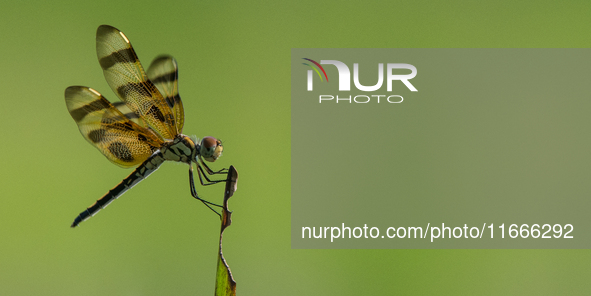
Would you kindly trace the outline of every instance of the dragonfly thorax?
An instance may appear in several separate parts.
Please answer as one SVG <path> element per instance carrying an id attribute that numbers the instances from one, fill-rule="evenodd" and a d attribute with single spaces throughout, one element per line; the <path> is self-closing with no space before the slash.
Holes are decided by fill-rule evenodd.
<path id="1" fill-rule="evenodd" d="M 213 162 L 222 155 L 223 147 L 221 141 L 213 137 L 205 137 L 200 141 L 194 140 L 187 136 L 180 134 L 172 141 L 167 143 L 161 148 L 161 152 L 164 158 L 164 159 L 174 161 L 190 164 L 192 162 L 198 163 L 200 157 L 210 162 Z"/>
<path id="2" fill-rule="evenodd" d="M 164 159 L 174 161 L 181 162 L 189 164 L 194 161 L 195 157 L 198 152 L 197 146 L 193 140 L 187 136 L 180 134 L 172 141 L 167 143 L 161 148 L 161 152 L 164 158 Z"/>

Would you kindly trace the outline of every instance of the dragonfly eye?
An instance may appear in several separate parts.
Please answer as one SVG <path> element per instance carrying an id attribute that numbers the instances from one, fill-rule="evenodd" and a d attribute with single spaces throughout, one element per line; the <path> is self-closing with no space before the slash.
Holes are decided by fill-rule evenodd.
<path id="1" fill-rule="evenodd" d="M 200 155 L 206 160 L 210 162 L 214 162 L 222 155 L 223 147 L 221 141 L 213 137 L 207 137 L 203 138 L 200 144 Z"/>

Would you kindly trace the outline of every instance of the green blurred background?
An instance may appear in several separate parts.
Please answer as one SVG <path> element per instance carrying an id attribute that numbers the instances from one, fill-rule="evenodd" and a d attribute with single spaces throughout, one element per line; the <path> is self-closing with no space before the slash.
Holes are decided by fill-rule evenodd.
<path id="1" fill-rule="evenodd" d="M 290 244 L 290 48 L 341 47 L 589 47 L 590 5 L 588 1 L 553 2 L 549 1 L 477 3 L 473 1 L 366 1 L 358 3 L 304 1 L 292 2 L 260 1 L 256 2 L 198 1 L 170 2 L 129 1 L 71 2 L 32 1 L 0 5 L 0 79 L 5 105 L 0 109 L 3 140 L 0 176 L 0 295 L 213 295 L 219 220 L 189 195 L 187 166 L 169 163 L 106 209 L 74 230 L 68 227 L 76 215 L 132 171 L 115 167 L 83 139 L 66 109 L 62 92 L 68 85 L 92 86 L 110 99 L 116 99 L 105 82 L 95 54 L 95 30 L 101 24 L 111 24 L 126 33 L 146 67 L 157 54 L 167 53 L 176 57 L 180 70 L 180 91 L 185 107 L 185 134 L 210 135 L 224 139 L 225 153 L 214 168 L 235 165 L 240 175 L 237 192 L 230 201 L 234 224 L 224 234 L 224 252 L 237 282 L 239 295 L 587 295 L 591 290 L 589 266 L 591 262 L 590 250 L 291 250 Z M 199 193 L 211 200 L 221 200 L 223 186 L 198 187 Z"/>

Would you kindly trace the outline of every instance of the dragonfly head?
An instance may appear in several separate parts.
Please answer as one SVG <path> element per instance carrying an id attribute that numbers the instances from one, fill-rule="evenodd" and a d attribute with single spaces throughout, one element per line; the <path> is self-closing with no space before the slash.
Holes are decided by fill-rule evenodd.
<path id="1" fill-rule="evenodd" d="M 221 141 L 213 137 L 207 136 L 202 139 L 200 143 L 199 154 L 206 160 L 210 162 L 214 162 L 222 155 L 223 147 Z"/>

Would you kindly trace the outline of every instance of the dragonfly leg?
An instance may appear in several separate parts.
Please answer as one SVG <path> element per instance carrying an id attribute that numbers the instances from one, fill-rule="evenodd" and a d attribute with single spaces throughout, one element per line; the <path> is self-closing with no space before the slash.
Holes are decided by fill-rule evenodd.
<path id="1" fill-rule="evenodd" d="M 207 175 L 203 168 L 202 168 L 200 164 L 197 163 L 198 170 L 198 174 L 200 181 L 203 186 L 206 186 L 216 184 L 220 182 L 226 182 L 227 180 L 228 179 L 218 180 L 210 180 Z M 204 182 L 202 178 L 202 176 L 204 177 L 207 182 L 207 183 Z"/>
<path id="2" fill-rule="evenodd" d="M 200 201 L 221 218 L 221 214 L 214 210 L 211 206 L 214 206 L 222 208 L 222 206 L 205 200 L 199 197 L 196 191 L 194 181 L 193 173 L 193 169 L 192 165 L 190 165 L 189 176 L 190 180 L 190 184 L 191 194 L 194 198 Z"/>
<path id="3" fill-rule="evenodd" d="M 215 172 L 208 167 L 205 162 L 201 160 L 201 164 L 205 167 L 205 169 L 209 175 L 220 174 L 227 174 L 228 170 L 227 168 L 223 168 L 220 170 Z"/>

